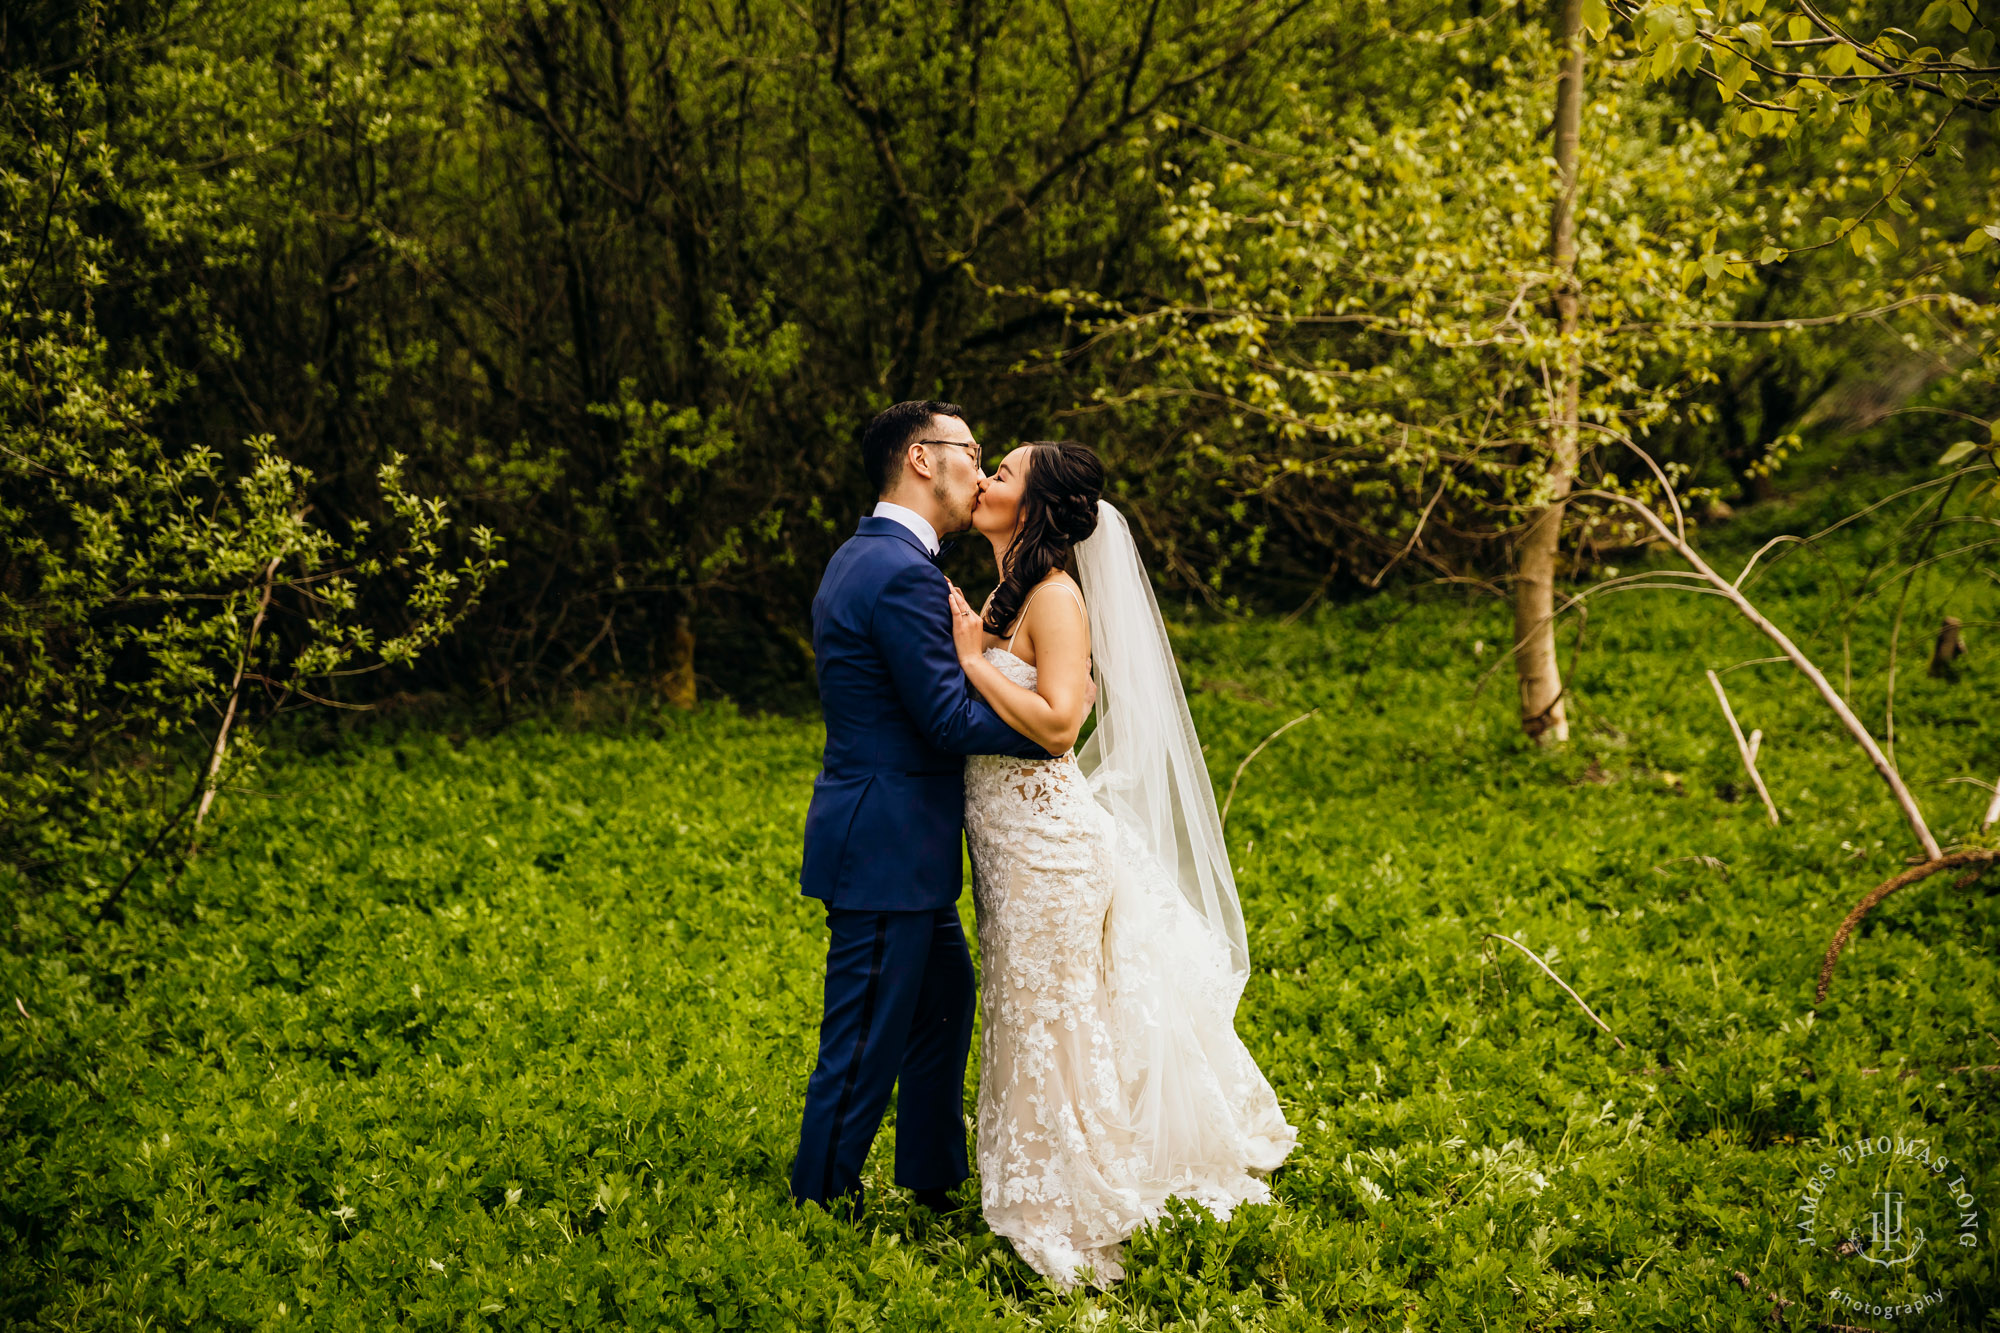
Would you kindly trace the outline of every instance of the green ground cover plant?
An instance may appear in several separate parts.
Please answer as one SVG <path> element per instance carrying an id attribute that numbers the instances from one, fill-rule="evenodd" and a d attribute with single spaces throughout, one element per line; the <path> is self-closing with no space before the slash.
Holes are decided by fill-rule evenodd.
<path id="1" fill-rule="evenodd" d="M 18 902 L 0 976 L 0 1317 L 20 1328 L 1324 1329 L 1769 1329 L 1781 1299 L 1787 1328 L 1879 1322 L 1835 1312 L 1795 1243 L 1794 1195 L 1830 1143 L 1869 1133 L 1923 1136 L 1957 1161 L 1984 1217 L 2000 1168 L 2000 874 L 1961 889 L 1944 877 L 1884 903 L 1851 946 L 1825 1006 L 1810 1001 L 1822 949 L 1840 915 L 1914 849 L 1877 777 L 1787 666 L 1748 667 L 1725 676 L 1785 822 L 1767 822 L 1701 672 L 1770 653 L 1720 602 L 1644 592 L 1608 601 L 1562 631 L 1577 740 L 1546 754 L 1519 736 L 1505 666 L 1506 606 L 1434 589 L 1327 608 L 1300 620 L 1187 624 L 1176 635 L 1218 791 L 1272 730 L 1317 706 L 1243 771 L 1228 818 L 1255 964 L 1238 1023 L 1303 1135 L 1269 1205 L 1222 1222 L 1184 1212 L 1134 1238 L 1127 1282 L 1109 1294 L 1052 1295 L 968 1209 L 939 1220 L 890 1189 L 887 1132 L 870 1167 L 871 1207 L 858 1226 L 790 1207 L 784 1187 L 819 1008 L 821 912 L 795 891 L 799 834 L 821 738 L 817 722 L 708 706 L 689 714 L 592 695 L 579 713 L 507 726 L 376 724 L 273 759 L 185 877 L 134 893 L 128 919 L 64 941 L 41 939 Z M 2000 778 L 2000 656 L 1975 629 L 1955 682 L 1923 674 L 1924 634 L 1905 632 L 1895 753 L 1943 841 L 1974 839 L 1987 794 L 1952 778 Z M 1825 566 L 1792 558 L 1758 592 L 1837 676 L 1843 655 Z M 2000 1324 L 1992 1232 L 1953 1260 L 1945 1304 L 1909 1326 L 1960 1330 Z M 1889 611 L 1877 603 L 1853 619 L 1853 698 L 1880 724 Z M 1746 514 L 1730 549 L 1845 509 L 1822 497 Z M 1618 1048 L 1554 984 L 1485 933 L 1506 933 L 1548 960 L 1624 1041 Z M 2000 587 L 1972 580 L 1949 595 L 1967 625 L 2000 619 Z M 1880 534 L 1864 528 L 1833 553 L 1857 567 Z"/>

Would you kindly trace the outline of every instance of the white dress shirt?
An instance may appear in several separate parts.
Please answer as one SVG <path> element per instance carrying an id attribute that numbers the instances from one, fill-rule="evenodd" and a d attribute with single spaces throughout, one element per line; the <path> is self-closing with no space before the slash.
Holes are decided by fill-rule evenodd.
<path id="1" fill-rule="evenodd" d="M 924 517 L 909 508 L 887 501 L 878 501 L 873 511 L 873 516 L 887 518 L 899 523 L 915 534 L 928 552 L 934 556 L 939 555 L 940 543 L 936 531 Z"/>

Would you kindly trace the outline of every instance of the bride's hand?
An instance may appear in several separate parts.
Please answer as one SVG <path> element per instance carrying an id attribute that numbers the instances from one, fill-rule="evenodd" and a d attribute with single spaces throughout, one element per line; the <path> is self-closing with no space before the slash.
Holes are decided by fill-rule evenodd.
<path id="1" fill-rule="evenodd" d="M 980 616 L 971 607 L 957 586 L 952 584 L 950 594 L 950 604 L 954 642 L 961 661 L 982 657 L 984 649 L 984 629 Z"/>

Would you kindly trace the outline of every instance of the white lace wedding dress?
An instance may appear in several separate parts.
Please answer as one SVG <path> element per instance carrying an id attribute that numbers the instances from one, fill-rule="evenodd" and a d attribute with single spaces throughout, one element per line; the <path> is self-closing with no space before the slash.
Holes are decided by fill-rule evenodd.
<path id="1" fill-rule="evenodd" d="M 1229 940 L 1208 923 L 1146 841 L 1144 822 L 1112 813 L 1119 806 L 1091 784 L 1073 753 L 1040 762 L 988 755 L 967 761 L 966 824 L 972 859 L 982 970 L 982 1029 L 976 1151 L 984 1216 L 1033 1269 L 1061 1288 L 1075 1285 L 1081 1268 L 1100 1286 L 1122 1277 L 1121 1243 L 1175 1196 L 1198 1202 L 1223 1219 L 1240 1203 L 1268 1201 L 1269 1189 L 1256 1174 L 1278 1167 L 1296 1142 L 1272 1089 L 1233 1029 L 1247 968 L 1233 966 Z M 1036 669 L 1002 648 L 985 654 L 1008 679 L 1033 689 Z"/>

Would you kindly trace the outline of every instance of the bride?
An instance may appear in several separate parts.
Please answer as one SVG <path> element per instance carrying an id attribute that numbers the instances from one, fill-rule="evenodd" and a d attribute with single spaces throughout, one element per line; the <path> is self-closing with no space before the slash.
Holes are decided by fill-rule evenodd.
<path id="1" fill-rule="evenodd" d="M 1158 608 L 1123 516 L 1099 498 L 1103 468 L 1088 448 L 1066 442 L 1022 444 L 982 483 L 972 525 L 992 542 L 1002 581 L 980 614 L 953 588 L 954 637 L 969 681 L 1010 725 L 1051 750 L 1069 750 L 1083 725 L 1092 671 L 1098 683 L 1099 724 L 1081 753 L 1035 762 L 997 755 L 971 758 L 966 769 L 966 812 L 982 963 L 983 1034 L 976 1119 L 983 1215 L 1032 1267 L 1057 1286 L 1117 1281 L 1123 1241 L 1178 1196 L 1226 1218 L 1237 1204 L 1271 1198 L 1260 1176 L 1283 1162 L 1296 1140 L 1271 1087 L 1233 1030 L 1234 1013 L 1249 969 L 1243 924 L 1210 785 Z"/>

